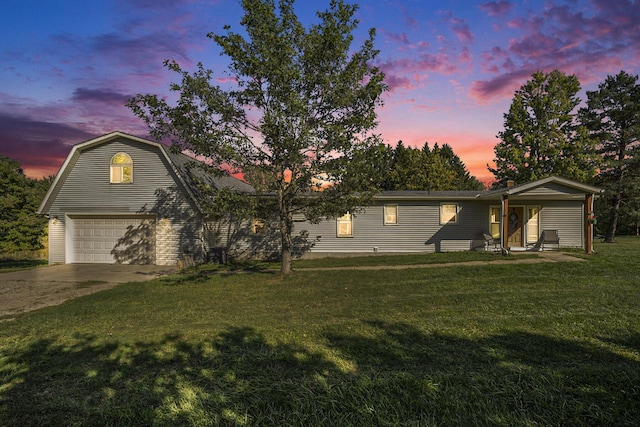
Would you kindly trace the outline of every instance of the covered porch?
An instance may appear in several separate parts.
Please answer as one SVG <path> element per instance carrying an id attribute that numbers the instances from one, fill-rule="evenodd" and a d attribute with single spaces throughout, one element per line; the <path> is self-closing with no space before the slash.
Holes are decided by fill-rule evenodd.
<path id="1" fill-rule="evenodd" d="M 490 202 L 490 236 L 495 247 L 503 251 L 540 251 L 565 247 L 582 247 L 587 254 L 593 253 L 593 237 L 594 233 L 593 206 L 594 199 L 602 190 L 595 187 L 558 177 L 549 177 L 535 182 L 519 185 L 510 184 L 506 187 L 488 192 L 479 197 Z"/>

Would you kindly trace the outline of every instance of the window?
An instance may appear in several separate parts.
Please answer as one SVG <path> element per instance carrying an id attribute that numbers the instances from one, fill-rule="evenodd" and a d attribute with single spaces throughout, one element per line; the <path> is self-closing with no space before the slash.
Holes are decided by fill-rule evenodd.
<path id="1" fill-rule="evenodd" d="M 451 224 L 458 224 L 458 204 L 440 204 L 440 225 Z"/>
<path id="2" fill-rule="evenodd" d="M 499 238 L 501 233 L 500 226 L 500 214 L 501 210 L 500 207 L 490 207 L 490 232 L 491 236 L 495 239 Z"/>
<path id="3" fill-rule="evenodd" d="M 341 217 L 337 218 L 337 237 L 352 237 L 353 235 L 352 217 L 350 213 L 347 213 Z"/>
<path id="4" fill-rule="evenodd" d="M 396 205 L 385 205 L 384 208 L 384 225 L 397 225 L 398 217 L 397 219 L 398 210 L 398 206 Z"/>
<path id="5" fill-rule="evenodd" d="M 266 231 L 266 223 L 264 220 L 258 219 L 254 219 L 252 222 L 251 226 L 251 230 L 253 234 L 257 234 L 264 235 Z"/>
<path id="6" fill-rule="evenodd" d="M 131 158 L 128 154 L 120 152 L 114 155 L 111 160 L 110 167 L 110 183 L 133 183 L 133 166 Z"/>
<path id="7" fill-rule="evenodd" d="M 539 207 L 533 207 L 529 206 L 527 210 L 528 210 L 528 220 L 526 228 L 527 228 L 527 242 L 532 243 L 537 242 L 539 237 Z"/>

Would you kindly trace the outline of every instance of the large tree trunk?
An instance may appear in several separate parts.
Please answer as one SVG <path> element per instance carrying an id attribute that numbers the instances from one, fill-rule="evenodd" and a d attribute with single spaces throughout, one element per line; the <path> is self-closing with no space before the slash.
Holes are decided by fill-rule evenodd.
<path id="1" fill-rule="evenodd" d="M 286 195 L 280 193 L 279 196 L 280 223 L 281 245 L 281 274 L 286 275 L 290 274 L 292 270 L 291 268 L 292 260 L 292 236 L 293 220 L 289 203 Z"/>
<path id="2" fill-rule="evenodd" d="M 611 207 L 611 218 L 604 241 L 606 243 L 614 243 L 615 237 L 619 215 L 619 212 L 622 199 L 622 193 L 618 191 L 614 196 L 612 200 Z"/>

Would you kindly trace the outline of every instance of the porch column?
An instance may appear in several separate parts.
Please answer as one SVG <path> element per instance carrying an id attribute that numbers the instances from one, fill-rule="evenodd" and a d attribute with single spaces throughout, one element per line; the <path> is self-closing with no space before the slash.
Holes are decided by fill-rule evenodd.
<path id="1" fill-rule="evenodd" d="M 507 243 L 508 224 L 507 217 L 509 205 L 508 195 L 504 195 L 502 199 L 502 207 L 501 205 L 502 210 L 501 215 L 502 215 L 501 232 L 501 244 L 502 248 L 509 249 Z"/>
<path id="2" fill-rule="evenodd" d="M 586 194 L 585 197 L 584 211 L 585 213 L 584 223 L 585 245 L 585 251 L 588 255 L 593 253 L 593 232 L 594 228 L 590 221 L 590 218 L 593 213 L 593 194 Z"/>

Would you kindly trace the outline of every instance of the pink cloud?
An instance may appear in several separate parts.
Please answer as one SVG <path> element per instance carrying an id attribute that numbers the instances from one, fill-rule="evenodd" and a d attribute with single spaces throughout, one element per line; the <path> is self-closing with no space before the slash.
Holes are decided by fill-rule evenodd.
<path id="1" fill-rule="evenodd" d="M 459 41 L 464 44 L 469 44 L 474 42 L 475 38 L 468 25 L 466 21 L 462 19 L 456 18 L 450 18 L 449 21 L 453 33 L 457 36 Z"/>
<path id="2" fill-rule="evenodd" d="M 405 23 L 410 29 L 417 30 L 419 27 L 419 23 L 417 19 L 409 12 L 404 4 L 400 3 L 398 6 L 402 14 L 403 19 Z"/>
<path id="3" fill-rule="evenodd" d="M 518 40 L 511 40 L 508 48 L 510 53 L 523 58 L 527 58 L 531 59 L 548 57 L 551 53 L 559 51 L 558 45 L 560 41 L 558 38 L 539 33 L 535 33 Z"/>
<path id="4" fill-rule="evenodd" d="M 5 113 L 0 113 L 0 153 L 19 162 L 28 177 L 40 178 L 57 173 L 70 149 L 69 143 L 80 142 L 90 137 L 90 135 L 72 126 L 58 123 L 41 122 L 27 117 L 9 115 Z"/>
<path id="5" fill-rule="evenodd" d="M 420 51 L 428 49 L 430 46 L 429 42 L 422 40 L 414 43 L 410 41 L 408 33 L 398 33 L 388 32 L 384 31 L 385 38 L 391 42 L 395 43 L 400 45 L 398 50 L 403 51 L 415 50 L 416 49 Z"/>
<path id="6" fill-rule="evenodd" d="M 128 95 L 120 93 L 119 92 L 107 89 L 99 89 L 77 88 L 74 92 L 71 101 L 88 102 L 97 102 L 103 104 L 112 104 L 120 107 L 125 105 L 126 103 L 133 95 Z"/>
<path id="7" fill-rule="evenodd" d="M 214 80 L 217 80 L 215 81 L 221 84 L 225 84 L 229 83 L 233 84 L 237 83 L 237 78 L 234 76 L 230 76 L 232 77 L 218 77 Z"/>
<path id="8" fill-rule="evenodd" d="M 403 89 L 410 90 L 414 88 L 414 85 L 411 80 L 407 77 L 390 73 L 385 72 L 385 82 L 389 88 L 390 91 L 393 92 L 399 89 Z"/>
<path id="9" fill-rule="evenodd" d="M 610 2 L 602 0 L 592 0 L 592 9 L 577 8 L 570 5 L 548 2 L 540 12 L 512 19 L 508 25 L 520 34 L 511 38 L 506 47 L 496 46 L 482 53 L 481 70 L 497 76 L 487 80 L 479 80 L 473 83 L 470 95 L 483 103 L 493 97 L 510 96 L 516 88 L 527 80 L 533 70 L 551 70 L 557 67 L 567 74 L 575 74 L 581 79 L 592 80 L 596 74 L 602 77 L 602 72 L 614 72 L 625 64 L 637 64 L 640 60 L 640 51 L 637 40 L 640 33 L 640 10 L 635 2 L 624 0 L 617 2 Z"/>
<path id="10" fill-rule="evenodd" d="M 499 1 L 494 1 L 481 4 L 479 6 L 480 9 L 490 16 L 498 16 L 505 15 L 513 8 L 513 4 L 508 1 L 504 0 L 497 0 Z"/>
<path id="11" fill-rule="evenodd" d="M 409 45 L 411 44 L 408 37 L 407 33 L 397 33 L 385 32 L 385 34 L 386 38 L 393 42 L 399 43 L 405 45 Z"/>
<path id="12" fill-rule="evenodd" d="M 401 72 L 402 74 L 415 73 L 421 73 L 426 71 L 437 72 L 444 74 L 450 74 L 459 70 L 458 64 L 460 60 L 464 61 L 467 56 L 464 52 L 457 57 L 453 57 L 445 52 L 440 52 L 436 54 L 422 54 L 412 58 L 405 58 L 395 59 L 380 63 L 379 66 L 385 73 Z"/>
<path id="13" fill-rule="evenodd" d="M 531 75 L 534 70 L 529 70 L 524 69 L 509 73 L 505 73 L 488 80 L 478 80 L 473 82 L 469 94 L 473 99 L 482 104 L 487 103 L 490 99 L 497 98 L 512 98 L 514 93 Z"/>

